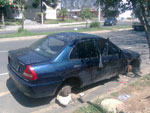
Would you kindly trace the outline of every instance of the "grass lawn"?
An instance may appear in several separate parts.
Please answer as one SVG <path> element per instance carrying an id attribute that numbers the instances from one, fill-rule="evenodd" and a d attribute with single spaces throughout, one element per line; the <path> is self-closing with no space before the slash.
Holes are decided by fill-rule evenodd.
<path id="1" fill-rule="evenodd" d="M 5 20 L 5 25 L 21 25 L 21 21 L 13 19 L 9 20 Z M 2 24 L 1 20 L 0 22 L 0 26 Z"/>
<path id="2" fill-rule="evenodd" d="M 102 26 L 99 28 L 83 28 L 76 31 L 72 30 L 64 31 L 60 31 L 63 32 L 84 32 L 95 31 L 110 30 L 116 30 L 120 29 L 131 28 L 131 25 L 128 25 L 124 26 L 112 26 L 106 27 Z M 30 32 L 25 30 L 25 32 L 21 33 L 6 34 L 4 34 L 0 35 L 0 38 L 9 38 L 18 37 L 31 36 L 44 35 L 48 35 L 54 33 L 59 33 L 57 32 L 41 32 L 43 33 L 37 32 Z"/>
<path id="3" fill-rule="evenodd" d="M 73 112 L 74 113 L 108 113 L 107 110 L 104 109 L 100 104 L 101 103 L 95 102 L 96 103 L 87 102 L 89 103 L 85 106 L 80 108 Z"/>
<path id="4" fill-rule="evenodd" d="M 72 19 L 67 19 L 63 21 L 57 19 L 55 20 L 46 20 L 45 19 L 44 24 L 53 24 L 66 23 L 70 23 L 77 22 L 81 22 L 81 19 L 80 21 Z"/>

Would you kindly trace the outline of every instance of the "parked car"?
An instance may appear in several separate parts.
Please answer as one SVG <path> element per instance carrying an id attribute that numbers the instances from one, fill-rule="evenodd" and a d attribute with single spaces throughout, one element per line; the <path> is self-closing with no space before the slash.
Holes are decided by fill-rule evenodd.
<path id="1" fill-rule="evenodd" d="M 144 31 L 144 27 L 141 22 L 137 19 L 135 20 L 134 20 L 132 24 L 132 28 L 136 31 Z M 147 17 L 148 23 L 150 27 L 150 17 Z"/>
<path id="2" fill-rule="evenodd" d="M 110 26 L 118 24 L 117 23 L 117 19 L 113 17 L 109 18 L 107 18 L 104 22 L 104 26 Z"/>
<path id="3" fill-rule="evenodd" d="M 144 31 L 144 26 L 139 22 L 133 22 L 132 24 L 132 28 L 136 31 Z"/>
<path id="4" fill-rule="evenodd" d="M 39 40 L 28 47 L 9 51 L 8 54 L 8 68 L 10 77 L 21 92 L 28 96 L 35 98 L 50 96 L 59 94 L 62 92 L 67 95 L 73 87 L 79 88 L 113 77 L 119 74 L 122 74 L 127 72 L 129 66 L 135 67 L 139 68 L 140 64 L 140 55 L 136 52 L 129 50 L 122 50 L 110 41 L 99 36 L 81 33 L 70 33 L 59 33 L 47 36 Z"/>

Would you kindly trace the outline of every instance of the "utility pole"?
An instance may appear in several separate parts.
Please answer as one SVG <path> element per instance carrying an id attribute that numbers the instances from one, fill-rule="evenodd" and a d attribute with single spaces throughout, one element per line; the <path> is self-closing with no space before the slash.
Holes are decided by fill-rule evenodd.
<path id="1" fill-rule="evenodd" d="M 43 0 L 41 0 L 41 24 L 45 23 L 44 22 L 43 15 Z"/>
<path id="2" fill-rule="evenodd" d="M 99 1 L 98 12 L 98 22 L 100 22 L 101 14 L 101 8 L 100 3 Z"/>
<path id="3" fill-rule="evenodd" d="M 22 16 L 22 30 L 24 30 L 24 10 L 22 2 L 22 0 L 19 1 L 19 2 L 21 10 Z"/>
<path id="4" fill-rule="evenodd" d="M 2 13 L 2 25 L 5 26 L 5 20 L 3 10 Z"/>

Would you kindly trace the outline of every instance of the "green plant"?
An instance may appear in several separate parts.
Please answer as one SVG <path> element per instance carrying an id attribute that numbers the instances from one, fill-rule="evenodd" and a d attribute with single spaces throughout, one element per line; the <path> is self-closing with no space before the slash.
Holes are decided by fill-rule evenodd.
<path id="1" fill-rule="evenodd" d="M 100 104 L 96 104 L 94 103 L 88 102 L 89 105 L 84 107 L 82 107 L 73 113 L 108 113 L 107 110 L 104 109 Z"/>
<path id="2" fill-rule="evenodd" d="M 34 0 L 33 4 L 32 2 L 32 7 L 35 8 L 37 8 L 39 6 L 40 2 L 40 0 Z"/>
<path id="3" fill-rule="evenodd" d="M 29 31 L 22 29 L 20 26 L 18 29 L 18 33 L 27 33 Z"/>
<path id="4" fill-rule="evenodd" d="M 5 0 L 0 0 L 0 6 L 4 6 L 9 4 L 9 2 Z"/>
<path id="5" fill-rule="evenodd" d="M 90 28 L 96 27 L 100 27 L 100 23 L 98 22 L 93 22 L 90 24 Z"/>
<path id="6" fill-rule="evenodd" d="M 83 20 L 88 19 L 92 19 L 93 15 L 90 10 L 89 8 L 84 8 L 86 9 L 82 9 L 80 13 L 80 16 Z"/>
<path id="7" fill-rule="evenodd" d="M 119 92 L 115 92 L 111 94 L 111 96 L 118 97 L 119 96 Z"/>
<path id="8" fill-rule="evenodd" d="M 145 80 L 150 80 L 150 74 L 148 74 L 144 76 L 140 79 Z"/>
<path id="9" fill-rule="evenodd" d="M 61 11 L 60 9 L 59 15 L 61 16 L 61 20 L 64 21 L 66 16 L 68 15 L 68 13 L 67 9 L 62 9 Z"/>

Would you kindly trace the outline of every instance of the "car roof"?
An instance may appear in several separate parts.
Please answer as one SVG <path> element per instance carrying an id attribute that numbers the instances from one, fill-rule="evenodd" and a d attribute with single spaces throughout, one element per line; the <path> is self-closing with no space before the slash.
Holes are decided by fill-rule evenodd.
<path id="1" fill-rule="evenodd" d="M 73 32 L 60 32 L 62 33 L 58 33 L 51 35 L 50 36 L 50 37 L 54 37 L 61 40 L 69 42 L 73 42 L 73 41 L 78 40 L 91 39 L 89 38 L 94 39 L 92 38 L 96 39 L 94 38 L 104 39 L 100 37 L 95 35 L 83 33 Z"/>

